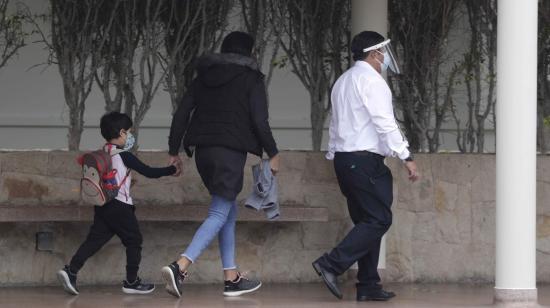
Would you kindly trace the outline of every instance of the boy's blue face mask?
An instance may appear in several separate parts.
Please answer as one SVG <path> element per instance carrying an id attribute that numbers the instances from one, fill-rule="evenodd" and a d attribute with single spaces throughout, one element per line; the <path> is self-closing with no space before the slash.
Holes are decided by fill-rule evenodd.
<path id="1" fill-rule="evenodd" d="M 130 150 L 135 144 L 135 137 L 129 132 L 127 132 L 127 135 L 124 147 L 123 149 L 126 151 Z"/>

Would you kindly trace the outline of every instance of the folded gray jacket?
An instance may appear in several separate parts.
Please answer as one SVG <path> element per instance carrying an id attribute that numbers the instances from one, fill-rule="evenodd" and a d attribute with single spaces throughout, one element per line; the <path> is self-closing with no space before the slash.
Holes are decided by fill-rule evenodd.
<path id="1" fill-rule="evenodd" d="M 271 170 L 269 160 L 262 160 L 260 164 L 252 166 L 253 180 L 253 191 L 247 199 L 245 203 L 245 207 L 257 210 L 258 211 L 263 210 L 269 220 L 275 220 L 280 216 L 280 212 L 278 198 L 278 187 L 276 179 Z"/>

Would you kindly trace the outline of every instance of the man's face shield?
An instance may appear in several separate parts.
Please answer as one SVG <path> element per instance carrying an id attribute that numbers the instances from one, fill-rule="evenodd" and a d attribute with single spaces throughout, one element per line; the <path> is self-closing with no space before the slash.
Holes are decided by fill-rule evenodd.
<path id="1" fill-rule="evenodd" d="M 397 59 L 393 51 L 391 46 L 390 39 L 386 40 L 373 46 L 363 49 L 363 52 L 376 51 L 382 53 L 384 57 L 383 63 L 381 63 L 382 71 L 385 67 L 390 69 L 394 74 L 400 74 L 401 72 L 399 68 Z"/>

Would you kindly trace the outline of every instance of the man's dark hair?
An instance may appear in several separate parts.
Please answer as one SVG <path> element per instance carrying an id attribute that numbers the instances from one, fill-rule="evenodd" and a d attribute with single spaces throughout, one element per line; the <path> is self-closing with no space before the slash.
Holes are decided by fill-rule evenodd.
<path id="1" fill-rule="evenodd" d="M 221 50 L 222 53 L 234 53 L 250 57 L 252 53 L 252 49 L 254 44 L 254 40 L 252 36 L 247 33 L 238 31 L 235 31 L 228 34 L 224 39 L 222 43 Z"/>
<path id="2" fill-rule="evenodd" d="M 102 116 L 100 122 L 101 135 L 108 141 L 120 137 L 120 129 L 128 130 L 134 125 L 131 119 L 128 115 L 118 112 L 111 112 Z"/>
<path id="3" fill-rule="evenodd" d="M 366 48 L 373 46 L 382 42 L 385 40 L 384 36 L 376 32 L 372 31 L 363 31 L 353 37 L 351 44 L 351 51 L 353 55 L 353 61 L 361 60 L 365 59 L 368 55 L 370 51 L 366 53 L 362 51 Z"/>

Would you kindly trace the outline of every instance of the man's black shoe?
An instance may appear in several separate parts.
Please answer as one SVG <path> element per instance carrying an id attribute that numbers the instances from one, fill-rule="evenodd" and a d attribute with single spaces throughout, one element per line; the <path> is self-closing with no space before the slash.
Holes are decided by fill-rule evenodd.
<path id="1" fill-rule="evenodd" d="M 333 295 L 337 297 L 338 299 L 342 299 L 343 297 L 342 293 L 339 288 L 337 282 L 337 276 L 329 271 L 323 268 L 319 261 L 318 260 L 312 263 L 313 267 L 314 268 L 318 275 L 322 277 L 326 285 Z"/>
<path id="2" fill-rule="evenodd" d="M 362 292 L 361 294 L 357 293 L 357 301 L 387 301 L 397 295 L 393 292 L 389 292 L 381 289 L 379 290 L 375 290 L 368 292 Z"/>

